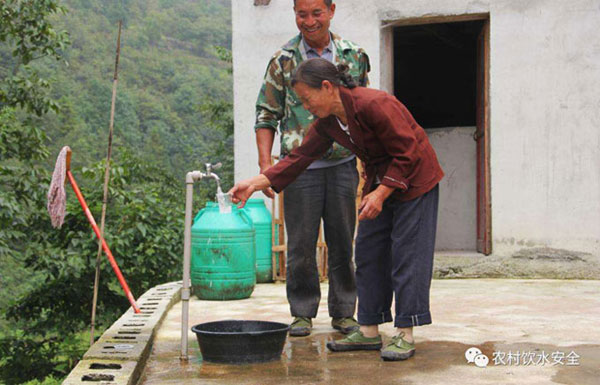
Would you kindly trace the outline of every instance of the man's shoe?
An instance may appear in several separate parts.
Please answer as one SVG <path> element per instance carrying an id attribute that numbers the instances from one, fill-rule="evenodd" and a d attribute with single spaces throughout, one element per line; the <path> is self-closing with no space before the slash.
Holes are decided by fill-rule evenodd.
<path id="1" fill-rule="evenodd" d="M 305 317 L 295 317 L 293 321 L 290 326 L 289 335 L 292 336 L 306 336 L 310 335 L 312 327 L 312 322 L 311 318 Z"/>
<path id="2" fill-rule="evenodd" d="M 346 334 L 359 330 L 359 325 L 356 320 L 352 317 L 344 317 L 342 318 L 332 318 L 331 324 L 333 328 L 340 331 L 341 333 Z"/>
<path id="3" fill-rule="evenodd" d="M 413 341 L 412 345 L 402 338 L 406 335 L 402 332 L 397 336 L 393 337 L 391 341 L 381 352 L 381 358 L 385 361 L 394 361 L 405 360 L 411 357 L 415 354 L 415 345 Z"/>
<path id="4" fill-rule="evenodd" d="M 357 330 L 347 336 L 346 338 L 334 341 L 327 342 L 327 348 L 332 351 L 336 352 L 343 351 L 366 350 L 380 350 L 382 346 L 382 340 L 380 334 L 376 337 L 369 338 L 364 336 L 360 330 Z"/>

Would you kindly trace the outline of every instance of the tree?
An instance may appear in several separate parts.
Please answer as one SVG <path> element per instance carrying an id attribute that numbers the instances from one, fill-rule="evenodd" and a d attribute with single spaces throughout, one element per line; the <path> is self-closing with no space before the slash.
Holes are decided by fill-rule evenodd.
<path id="1" fill-rule="evenodd" d="M 25 109 L 29 112 L 40 116 L 46 113 L 51 109 L 57 111 L 59 105 L 48 96 L 50 86 L 48 81 L 40 76 L 37 70 L 30 65 L 33 61 L 46 57 L 62 60 L 62 52 L 69 43 L 68 33 L 64 31 L 56 31 L 49 20 L 52 14 L 65 12 L 65 8 L 59 6 L 57 0 L 1 0 L 0 5 L 0 42 L 9 44 L 12 49 L 12 60 L 2 60 L 3 67 L 0 67 L 0 109 L 7 106 L 14 107 L 18 106 Z"/>
<path id="2" fill-rule="evenodd" d="M 103 174 L 104 136 L 109 114 L 110 87 L 113 65 L 115 19 L 124 18 L 124 36 L 116 111 L 114 147 L 106 238 L 135 296 L 157 284 L 180 279 L 183 222 L 184 172 L 201 168 L 205 162 L 224 162 L 219 174 L 225 189 L 233 182 L 231 80 L 230 51 L 210 49 L 215 45 L 230 46 L 231 36 L 229 0 L 202 2 L 187 0 L 127 0 L 61 0 L 69 10 L 68 19 L 58 0 L 0 0 L 0 384 L 57 384 L 68 373 L 89 345 L 89 316 L 97 242 L 72 192 L 68 190 L 67 215 L 61 230 L 51 228 L 45 206 L 53 158 L 66 143 L 73 149 L 72 169 L 94 216 L 100 216 Z M 129 306 L 108 263 L 103 260 L 96 331 L 98 336 Z M 200 183 L 194 206 L 198 209 L 215 196 L 215 183 Z M 148 27 L 160 24 L 153 42 L 148 42 Z M 58 31 L 67 28 L 71 35 Z"/>
<path id="3" fill-rule="evenodd" d="M 34 379 L 42 380 L 48 376 L 63 377 L 69 372 L 88 347 L 86 334 L 94 273 L 93 257 L 98 246 L 77 199 L 68 191 L 67 215 L 62 229 L 51 228 L 45 206 L 45 194 L 50 178 L 50 172 L 34 164 L 35 159 L 46 158 L 48 152 L 37 129 L 2 123 L 12 120 L 6 108 L 0 118 L 0 216 L 0 261 L 8 259 L 22 263 L 33 278 L 23 294 L 6 305 L 6 317 L 12 322 L 10 330 L 0 335 L 0 382 L 15 384 Z M 157 284 L 179 279 L 183 241 L 182 237 L 184 197 L 182 183 L 163 169 L 125 152 L 111 170 L 111 209 L 108 213 L 106 238 L 133 292 L 137 296 Z M 129 306 L 108 263 L 104 263 L 98 305 L 103 310 L 98 320 L 98 333 L 111 323 Z M 102 200 L 102 183 L 104 171 L 103 162 L 98 162 L 93 167 L 74 170 L 92 213 L 98 217 Z"/>

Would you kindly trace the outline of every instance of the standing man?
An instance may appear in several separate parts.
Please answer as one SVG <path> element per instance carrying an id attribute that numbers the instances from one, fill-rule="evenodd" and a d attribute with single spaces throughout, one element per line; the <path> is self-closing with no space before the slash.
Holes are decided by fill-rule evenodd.
<path id="1" fill-rule="evenodd" d="M 354 232 L 356 219 L 356 193 L 358 182 L 355 156 L 348 150 L 335 143 L 323 158 L 314 162 L 291 184 L 285 189 L 284 209 L 288 240 L 288 251 L 286 281 L 287 296 L 293 318 L 290 331 L 291 336 L 305 336 L 311 334 L 312 318 L 316 317 L 321 294 L 316 259 L 316 246 L 321 219 L 324 223 L 325 238 L 328 248 L 328 275 L 329 281 L 328 308 L 334 328 L 346 334 L 358 329 L 359 325 L 353 317 L 356 305 L 356 292 L 354 266 L 352 261 Z M 302 106 L 290 83 L 292 72 L 302 61 L 310 58 L 321 57 L 335 64 L 346 64 L 359 86 L 368 86 L 369 59 L 363 49 L 329 31 L 330 22 L 334 15 L 336 6 L 331 0 L 293 0 L 297 27 L 301 32 L 275 53 L 269 62 L 256 105 L 256 119 L 255 128 L 261 173 L 271 166 L 271 153 L 275 134 L 279 126 L 282 158 L 300 145 L 315 117 Z M 270 188 L 262 191 L 271 199 L 275 195 Z"/>

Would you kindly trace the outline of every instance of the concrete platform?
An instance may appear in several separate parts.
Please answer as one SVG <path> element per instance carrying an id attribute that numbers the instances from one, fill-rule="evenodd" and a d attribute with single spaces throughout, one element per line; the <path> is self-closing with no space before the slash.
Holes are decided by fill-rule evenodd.
<path id="1" fill-rule="evenodd" d="M 416 328 L 417 352 L 412 359 L 402 362 L 382 362 L 378 352 L 358 352 L 332 353 L 326 349 L 325 342 L 342 337 L 330 327 L 326 301 L 327 285 L 322 285 L 323 299 L 310 337 L 288 337 L 281 360 L 273 363 L 246 365 L 221 365 L 202 362 L 195 336 L 190 332 L 190 360 L 186 365 L 179 362 L 181 302 L 174 305 L 155 334 L 153 347 L 140 382 L 145 385 L 164 384 L 476 384 L 599 384 L 600 369 L 600 281 L 473 279 L 463 280 L 434 280 L 431 295 L 433 324 Z M 190 324 L 227 319 L 253 319 L 291 322 L 283 284 L 260 284 L 250 299 L 224 302 L 191 300 Z M 485 368 L 466 361 L 465 351 L 472 347 L 479 348 L 490 361 Z M 392 324 L 385 324 L 381 330 L 385 340 L 394 334 Z"/>

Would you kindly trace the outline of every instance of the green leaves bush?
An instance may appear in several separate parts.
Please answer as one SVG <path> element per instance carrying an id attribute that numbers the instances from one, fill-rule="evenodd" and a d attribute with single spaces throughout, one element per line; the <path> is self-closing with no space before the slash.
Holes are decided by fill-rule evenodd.
<path id="1" fill-rule="evenodd" d="M 7 156 L 22 153 L 20 146 L 37 142 L 39 132 L 30 128 L 18 132 L 0 125 L 0 136 L 9 139 L 6 143 L 20 143 L 11 147 L 5 145 L 1 148 L 0 177 L 0 201 L 3 205 L 0 217 L 1 238 L 3 258 L 13 259 L 29 271 L 35 272 L 24 296 L 13 299 L 7 307 L 6 317 L 15 327 L 0 340 L 0 377 L 9 384 L 32 378 L 42 379 L 48 375 L 65 376 L 86 348 L 80 335 L 88 328 L 97 242 L 73 192 L 67 191 L 68 201 L 65 223 L 61 229 L 52 229 L 45 208 L 45 195 L 50 181 L 50 172 L 32 164 L 30 160 Z M 184 208 L 183 183 L 159 167 L 141 161 L 135 155 L 125 154 L 111 169 L 110 200 L 106 223 L 106 239 L 134 295 L 138 296 L 157 284 L 180 279 Z M 119 316 L 129 305 L 111 268 L 103 255 L 98 307 L 100 326 L 107 326 Z M 104 163 L 100 162 L 91 167 L 73 170 L 93 214 L 99 219 L 101 210 Z M 42 145 L 37 151 L 43 154 L 47 151 Z M 2 116 L 11 116 L 5 112 Z"/>
<path id="2" fill-rule="evenodd" d="M 64 376 L 87 348 L 82 337 L 89 323 L 97 240 L 72 191 L 67 191 L 67 212 L 62 229 L 52 229 L 45 207 L 45 196 L 50 180 L 50 172 L 34 165 L 28 160 L 5 155 L 22 153 L 20 146 L 37 143 L 39 132 L 31 128 L 17 132 L 4 125 L 0 127 L 0 136 L 10 139 L 6 143 L 16 143 L 15 136 L 19 136 L 19 146 L 2 147 L 0 167 L 0 202 L 4 202 L 0 218 L 2 250 L 3 257 L 13 259 L 33 274 L 24 295 L 14 299 L 7 307 L 6 316 L 15 328 L 0 340 L 0 356 L 5 358 L 0 363 L 0 377 L 9 384 L 32 378 L 42 379 L 49 375 Z M 184 184 L 160 167 L 142 161 L 133 154 L 127 153 L 112 165 L 105 237 L 134 295 L 138 296 L 155 285 L 180 279 L 183 240 L 184 196 Z M 111 324 L 129 305 L 109 264 L 103 254 L 98 306 L 100 329 Z M 101 210 L 104 163 L 100 161 L 91 167 L 72 170 L 93 215 L 99 220 Z M 196 196 L 196 208 L 200 207 L 215 189 L 204 186 L 205 195 Z M 43 145 L 37 150 L 42 155 L 47 152 Z M 28 132 L 32 133 L 27 138 L 22 135 Z"/>
<path id="3" fill-rule="evenodd" d="M 135 297 L 157 284 L 181 279 L 185 171 L 202 168 L 205 162 L 223 162 L 220 174 L 224 190 L 233 184 L 233 126 L 231 98 L 231 55 L 227 48 L 231 42 L 229 0 L 202 2 L 187 0 L 109 0 L 63 0 L 61 7 L 58 0 L 0 0 L 0 384 L 52 385 L 60 383 L 89 346 L 89 324 L 97 244 L 97 240 L 75 196 L 67 185 L 67 212 L 62 229 L 52 229 L 46 209 L 46 195 L 58 150 L 67 143 L 73 150 L 73 172 L 92 213 L 100 222 L 105 158 L 117 19 L 124 21 L 121 69 L 117 98 L 113 155 L 105 237 Z M 96 335 L 100 335 L 129 305 L 106 257 L 102 255 Z M 214 182 L 203 182 L 196 188 L 195 209 L 199 209 L 216 194 Z M 23 30 L 23 23 L 30 23 L 32 30 Z"/>
<path id="4" fill-rule="evenodd" d="M 0 42 L 6 44 L 10 47 L 12 59 L 8 61 L 0 88 L 0 108 L 5 106 L 14 107 L 18 106 L 25 109 L 29 112 L 40 116 L 51 110 L 58 111 L 58 104 L 48 96 L 50 86 L 47 80 L 39 76 L 37 70 L 28 65 L 33 61 L 48 57 L 58 60 L 63 60 L 62 52 L 70 43 L 68 33 L 64 31 L 57 31 L 53 26 L 50 20 L 50 15 L 66 12 L 65 8 L 60 7 L 57 0 L 3 0 L 0 4 Z"/>

